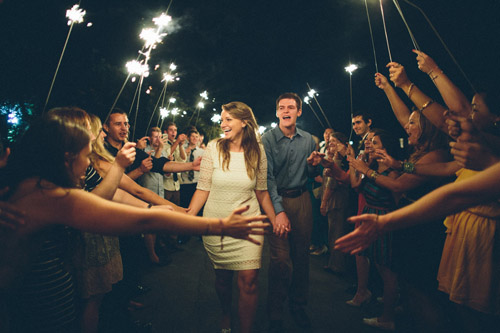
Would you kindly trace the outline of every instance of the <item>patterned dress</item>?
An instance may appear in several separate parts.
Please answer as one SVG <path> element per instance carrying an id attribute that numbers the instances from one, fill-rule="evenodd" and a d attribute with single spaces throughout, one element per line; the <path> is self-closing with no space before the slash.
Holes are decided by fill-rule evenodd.
<path id="1" fill-rule="evenodd" d="M 231 214 L 234 209 L 246 205 L 251 207 L 242 215 L 253 216 L 261 214 L 258 200 L 255 194 L 255 190 L 267 190 L 267 160 L 263 147 L 261 147 L 261 160 L 255 179 L 250 179 L 247 174 L 243 152 L 231 152 L 229 168 L 223 171 L 215 140 L 209 143 L 203 156 L 197 189 L 210 192 L 204 209 L 203 216 L 224 218 Z M 203 240 L 206 251 L 213 264 L 215 269 L 238 270 L 258 269 L 261 267 L 262 245 L 257 245 L 246 240 L 237 239 L 225 236 L 221 247 L 221 236 L 204 236 Z M 263 235 L 256 236 L 251 236 L 263 243 Z"/>
<path id="2" fill-rule="evenodd" d="M 107 236 L 85 232 L 81 232 L 81 237 L 76 250 L 74 260 L 77 273 L 77 281 L 81 298 L 89 298 L 90 296 L 107 293 L 111 291 L 112 285 L 123 279 L 123 270 L 118 237 L 111 236 Z M 89 166 L 87 170 L 85 181 L 85 190 L 91 192 L 103 180 L 93 167 Z"/>
<path id="3" fill-rule="evenodd" d="M 384 215 L 395 209 L 395 202 L 393 196 L 392 191 L 376 184 L 371 178 L 365 177 L 360 187 L 360 191 L 363 195 L 366 201 L 366 204 L 363 209 L 362 214 L 371 214 Z M 388 232 L 376 240 L 367 250 L 368 256 L 370 258 L 376 263 L 390 268 L 392 264 L 392 232 Z M 384 176 L 388 176 L 392 169 L 388 169 L 379 174 Z"/>

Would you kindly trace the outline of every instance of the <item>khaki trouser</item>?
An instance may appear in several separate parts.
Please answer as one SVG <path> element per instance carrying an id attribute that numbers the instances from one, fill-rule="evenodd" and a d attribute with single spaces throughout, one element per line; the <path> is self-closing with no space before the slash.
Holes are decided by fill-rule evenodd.
<path id="1" fill-rule="evenodd" d="M 288 235 L 288 239 L 282 239 L 270 233 L 268 237 L 270 248 L 270 254 L 268 302 L 268 308 L 270 320 L 278 320 L 282 319 L 283 307 L 284 302 L 289 295 L 290 306 L 297 306 L 301 307 L 307 305 L 307 298 L 309 283 L 309 250 L 312 227 L 312 209 L 309 192 L 306 192 L 296 198 L 289 198 L 283 197 L 283 205 L 291 225 L 291 231 Z"/>

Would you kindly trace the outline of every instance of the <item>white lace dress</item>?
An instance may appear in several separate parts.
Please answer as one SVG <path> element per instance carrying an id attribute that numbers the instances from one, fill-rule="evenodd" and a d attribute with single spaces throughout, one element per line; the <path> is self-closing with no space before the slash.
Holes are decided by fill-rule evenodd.
<path id="1" fill-rule="evenodd" d="M 243 214 L 247 216 L 255 216 L 261 214 L 260 207 L 254 190 L 267 190 L 267 162 L 264 150 L 261 145 L 261 159 L 256 178 L 250 179 L 247 174 L 243 152 L 231 152 L 229 168 L 223 172 L 222 166 L 216 146 L 216 139 L 208 144 L 202 160 L 199 181 L 196 189 L 210 191 L 203 213 L 204 217 L 227 217 L 234 209 L 248 204 L 251 208 Z M 204 236 L 203 240 L 206 251 L 213 264 L 215 269 L 238 270 L 258 269 L 261 267 L 262 245 L 256 245 L 246 240 L 235 239 L 226 235 L 223 240 L 223 246 L 221 250 L 221 236 Z M 253 237 L 263 243 L 264 239 L 263 235 L 254 235 Z"/>

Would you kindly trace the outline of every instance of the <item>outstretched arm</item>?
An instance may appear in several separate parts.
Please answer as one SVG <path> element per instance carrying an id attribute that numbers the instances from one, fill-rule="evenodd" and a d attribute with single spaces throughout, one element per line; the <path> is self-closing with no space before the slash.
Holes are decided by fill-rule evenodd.
<path id="1" fill-rule="evenodd" d="M 445 108 L 437 102 L 435 102 L 408 79 L 403 65 L 393 62 L 388 64 L 390 74 L 390 78 L 398 88 L 402 89 L 413 103 L 424 115 L 427 118 L 439 129 L 448 134 L 448 128 L 446 122 L 445 124 L 446 119 L 444 115 Z"/>
<path id="2" fill-rule="evenodd" d="M 418 68 L 423 72 L 429 75 L 429 77 L 435 84 L 448 108 L 464 117 L 468 117 L 471 111 L 471 105 L 467 98 L 463 93 L 436 64 L 433 59 L 423 52 L 416 50 L 412 51 L 417 55 L 416 59 L 418 64 Z"/>
<path id="3" fill-rule="evenodd" d="M 367 247 L 383 233 L 397 229 L 401 229 L 441 218 L 450 214 L 462 211 L 469 207 L 497 200 L 500 196 L 500 179 L 498 175 L 500 171 L 500 162 L 466 180 L 445 185 L 426 195 L 414 203 L 386 215 L 380 215 L 366 214 L 350 218 L 351 223 L 362 222 L 360 227 L 349 234 L 337 240 L 335 248 L 353 254 L 360 252 Z"/>
<path id="4" fill-rule="evenodd" d="M 375 73 L 375 85 L 379 88 L 383 90 L 387 97 L 390 103 L 392 109 L 401 126 L 404 128 L 408 122 L 411 113 L 409 109 L 399 96 L 396 91 L 388 81 L 386 77 L 380 73 Z"/>

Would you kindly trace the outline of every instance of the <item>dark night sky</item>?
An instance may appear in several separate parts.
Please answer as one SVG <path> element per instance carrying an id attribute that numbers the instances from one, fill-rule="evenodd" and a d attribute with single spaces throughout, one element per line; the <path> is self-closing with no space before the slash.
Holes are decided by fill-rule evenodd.
<path id="1" fill-rule="evenodd" d="M 348 133 L 350 120 L 349 76 L 343 69 L 350 61 L 361 66 L 353 75 L 353 98 L 355 110 L 362 109 L 372 112 L 376 117 L 375 126 L 400 130 L 383 93 L 373 85 L 374 63 L 364 0 L 318 0 L 304 1 L 174 0 L 169 12 L 176 22 L 177 30 L 168 35 L 152 54 L 150 64 L 167 64 L 173 61 L 177 64 L 181 80 L 170 87 L 193 110 L 201 91 L 206 90 L 216 100 L 210 107 L 219 110 L 221 104 L 240 99 L 252 107 L 260 124 L 266 125 L 275 120 L 274 103 L 277 96 L 288 90 L 305 97 L 307 90 L 306 81 L 319 92 L 318 99 L 335 129 Z M 142 44 L 138 37 L 141 28 L 152 25 L 151 19 L 167 8 L 168 1 L 146 0 L 114 0 L 110 1 L 82 0 L 81 7 L 88 11 L 84 20 L 94 22 L 90 29 L 83 24 L 74 27 L 53 91 L 49 106 L 77 105 L 105 117 L 125 78 L 124 62 L 135 58 Z M 64 12 L 77 1 L 2 0 L 0 4 L 0 102 L 33 102 L 38 110 L 42 109 L 68 30 Z M 495 83 L 498 76 L 500 13 L 498 1 L 414 0 L 427 14 L 473 83 L 478 86 Z M 418 71 L 409 36 L 392 1 L 383 0 L 392 58 L 406 66 L 410 78 L 438 101 L 438 95 L 426 75 Z M 420 13 L 401 0 L 401 7 L 421 49 L 431 55 L 445 72 L 471 97 L 471 90 Z M 377 54 L 379 70 L 386 75 L 385 64 L 389 61 L 378 0 L 368 0 Z M 304 115 L 300 121 L 300 126 L 318 135 L 322 133 L 322 128 L 308 107 L 304 106 Z M 158 93 L 162 86 L 160 79 L 160 70 L 147 77 L 144 83 Z M 129 83 L 118 105 L 125 109 L 130 106 L 134 85 Z M 145 106 L 154 104 L 156 97 L 142 94 L 141 99 Z"/>

